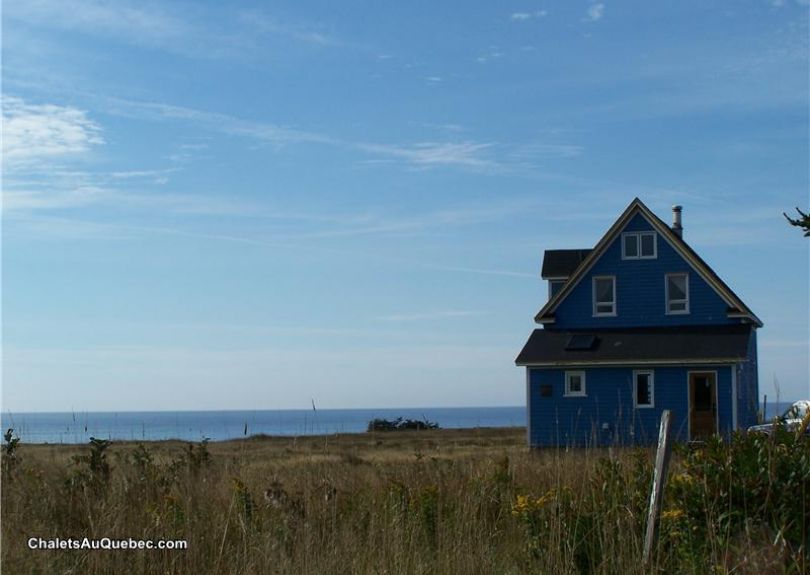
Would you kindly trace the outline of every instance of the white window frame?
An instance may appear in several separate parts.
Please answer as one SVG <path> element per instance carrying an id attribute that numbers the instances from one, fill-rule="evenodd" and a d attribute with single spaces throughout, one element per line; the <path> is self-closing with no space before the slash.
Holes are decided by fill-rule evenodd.
<path id="1" fill-rule="evenodd" d="M 621 251 L 621 259 L 625 260 L 648 259 L 657 259 L 657 233 L 653 231 L 645 231 L 643 232 L 627 232 L 622 234 Z M 633 236 L 636 238 L 637 252 L 636 256 L 627 256 L 625 252 L 626 237 Z M 653 255 L 642 255 L 642 236 L 652 236 L 653 240 Z"/>
<path id="2" fill-rule="evenodd" d="M 653 370 L 633 370 L 633 397 L 634 407 L 637 409 L 643 409 L 654 408 L 655 403 L 654 396 L 655 379 Z M 643 374 L 648 375 L 649 389 L 649 394 L 650 404 L 639 404 L 637 393 L 638 387 L 637 376 Z"/>
<path id="3" fill-rule="evenodd" d="M 665 305 L 666 315 L 688 315 L 690 312 L 690 301 L 689 274 L 686 272 L 679 272 L 665 274 Z M 669 293 L 669 279 L 676 276 L 683 276 L 685 279 L 685 299 L 670 300 Z M 684 310 L 673 310 L 669 307 L 671 303 L 684 303 Z"/>
<path id="4" fill-rule="evenodd" d="M 649 232 L 639 232 L 639 259 L 657 259 L 657 233 L 653 231 Z M 645 236 L 652 236 L 653 240 L 653 250 L 652 255 L 643 255 L 642 250 L 642 238 Z"/>
<path id="5" fill-rule="evenodd" d="M 565 371 L 565 386 L 564 397 L 583 397 L 587 396 L 586 389 L 586 380 L 585 371 Z M 580 391 L 571 391 L 570 384 L 571 377 L 575 377 L 576 376 L 580 377 L 581 387 Z"/>
<path id="6" fill-rule="evenodd" d="M 616 276 L 594 276 L 592 280 L 592 303 L 593 317 L 613 317 L 617 316 L 617 297 Z M 611 280 L 613 285 L 613 298 L 612 302 L 597 302 L 597 291 L 596 286 L 598 280 L 607 280 L 607 279 Z M 612 310 L 608 312 L 603 311 L 599 312 L 597 305 L 607 305 L 608 303 L 612 304 Z"/>
<path id="7" fill-rule="evenodd" d="M 640 252 L 640 247 L 639 243 L 638 234 L 634 233 L 623 233 L 621 237 L 622 239 L 621 245 L 622 259 L 624 260 L 633 259 L 637 259 Z M 630 256 L 626 255 L 626 242 L 627 238 L 632 236 L 636 239 L 637 253 L 635 256 Z"/>

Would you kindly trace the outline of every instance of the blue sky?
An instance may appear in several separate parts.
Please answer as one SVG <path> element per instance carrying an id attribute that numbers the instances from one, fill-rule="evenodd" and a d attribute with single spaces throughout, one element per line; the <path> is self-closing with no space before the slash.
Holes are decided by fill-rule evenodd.
<path id="1" fill-rule="evenodd" d="M 785 222 L 781 212 L 808 206 L 808 2 L 401 2 L 176 2 L 12 0 L 3 3 L 3 410 L 18 411 L 281 408 L 360 407 L 521 405 L 525 399 L 524 374 L 513 363 L 547 294 L 539 272 L 543 249 L 592 247 L 636 195 L 667 221 L 671 204 L 683 204 L 685 238 L 766 323 L 759 340 L 761 392 L 788 399 L 808 396 L 808 241 Z"/>

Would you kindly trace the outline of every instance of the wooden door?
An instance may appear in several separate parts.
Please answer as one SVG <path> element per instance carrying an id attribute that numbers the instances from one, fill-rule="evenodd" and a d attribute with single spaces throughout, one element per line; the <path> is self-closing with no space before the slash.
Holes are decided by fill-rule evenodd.
<path id="1" fill-rule="evenodd" d="M 696 440 L 704 439 L 717 433 L 717 401 L 716 374 L 712 372 L 694 372 L 689 374 L 689 402 L 690 424 L 690 440 Z"/>

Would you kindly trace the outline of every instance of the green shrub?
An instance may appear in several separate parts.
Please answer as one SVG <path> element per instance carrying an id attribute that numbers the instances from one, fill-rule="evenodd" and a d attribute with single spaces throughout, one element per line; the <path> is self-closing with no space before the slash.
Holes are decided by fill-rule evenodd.
<path id="1" fill-rule="evenodd" d="M 376 418 L 368 422 L 367 432 L 378 431 L 393 431 L 416 430 L 428 430 L 439 429 L 439 424 L 426 419 L 422 420 L 404 419 L 401 417 L 393 420 L 389 420 L 381 418 Z"/>
<path id="2" fill-rule="evenodd" d="M 107 459 L 106 451 L 113 442 L 91 437 L 89 442 L 90 450 L 89 454 L 73 456 L 72 460 L 75 468 L 72 475 L 67 480 L 67 487 L 72 488 L 87 488 L 99 493 L 108 487 L 111 474 L 111 468 Z"/>
<path id="3" fill-rule="evenodd" d="M 17 450 L 18 445 L 20 440 L 19 436 L 14 436 L 13 432 L 14 432 L 13 428 L 9 428 L 4 435 L 4 443 L 2 451 L 2 468 L 4 472 L 8 474 L 17 464 L 19 460 Z"/>
<path id="4" fill-rule="evenodd" d="M 767 533 L 772 545 L 784 547 L 787 567 L 800 568 L 800 558 L 807 554 L 810 529 L 810 440 L 778 425 L 771 435 L 759 433 L 735 434 L 728 443 L 714 437 L 697 449 L 680 448 L 681 457 L 680 470 L 672 475 L 667 486 L 667 508 L 662 515 L 663 535 L 671 549 L 677 551 L 681 561 L 694 563 L 696 557 L 721 556 L 746 533 Z"/>

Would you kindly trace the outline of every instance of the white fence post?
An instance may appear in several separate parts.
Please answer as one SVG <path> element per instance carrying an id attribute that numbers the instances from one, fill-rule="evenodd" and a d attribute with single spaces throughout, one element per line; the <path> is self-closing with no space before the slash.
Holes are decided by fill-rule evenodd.
<path id="1" fill-rule="evenodd" d="M 661 417 L 658 442 L 652 488 L 650 497 L 650 501 L 643 554 L 643 565 L 648 566 L 651 560 L 652 550 L 657 532 L 657 526 L 660 513 L 670 454 L 670 446 L 669 439 L 671 410 L 664 410 Z"/>

